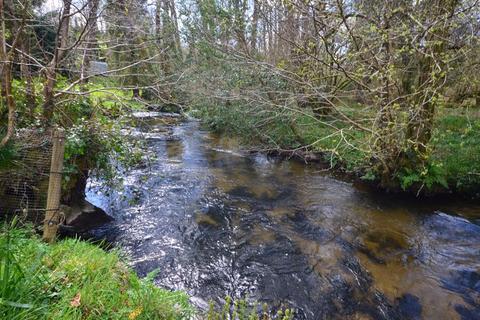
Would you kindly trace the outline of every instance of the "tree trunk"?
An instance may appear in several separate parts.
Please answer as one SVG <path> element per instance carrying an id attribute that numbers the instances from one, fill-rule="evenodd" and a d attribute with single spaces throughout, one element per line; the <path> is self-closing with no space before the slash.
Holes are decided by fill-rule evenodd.
<path id="1" fill-rule="evenodd" d="M 20 42 L 20 49 L 22 53 L 20 57 L 20 62 L 21 78 L 25 81 L 26 87 L 26 97 L 27 107 L 29 110 L 29 116 L 33 119 L 35 107 L 36 109 L 35 89 L 33 81 L 32 72 L 25 54 L 30 54 L 30 46 L 27 37 Z"/>
<path id="2" fill-rule="evenodd" d="M 13 54 L 8 53 L 6 47 L 6 32 L 4 12 L 4 1 L 0 0 L 0 12 L 1 16 L 0 37 L 0 57 L 2 65 L 0 69 L 1 89 L 1 94 L 6 103 L 8 110 L 7 129 L 5 135 L 0 142 L 0 148 L 5 146 L 13 136 L 15 125 L 15 116 L 16 106 L 12 94 L 12 69 L 11 59 L 13 58 Z"/>
<path id="3" fill-rule="evenodd" d="M 161 8 L 163 12 L 162 12 L 161 16 L 162 28 L 162 49 L 164 53 L 160 55 L 162 60 L 161 64 L 163 67 L 164 74 L 169 77 L 172 73 L 171 59 L 176 53 L 175 37 L 171 34 L 173 24 L 171 20 L 169 0 L 162 0 L 162 4 Z M 172 56 L 172 52 L 174 53 Z"/>
<path id="4" fill-rule="evenodd" d="M 266 53 L 270 63 L 274 63 L 275 59 L 273 58 L 274 56 L 274 47 L 273 22 L 273 15 L 271 11 L 268 14 L 269 18 L 267 23 L 268 25 L 268 48 Z"/>
<path id="5" fill-rule="evenodd" d="M 4 93 L 4 97 L 6 101 L 8 108 L 8 115 L 7 132 L 3 138 L 0 142 L 0 147 L 4 147 L 9 141 L 12 137 L 14 133 L 15 125 L 15 117 L 16 107 L 15 102 L 13 98 L 11 84 L 12 86 L 11 69 L 11 63 L 5 63 L 3 68 L 2 87 L 2 93 Z"/>
<path id="6" fill-rule="evenodd" d="M 432 100 L 438 95 L 438 88 L 443 85 L 443 80 L 445 76 L 433 75 L 433 73 L 440 73 L 438 67 L 442 68 L 441 71 L 445 70 L 445 61 L 443 61 L 441 56 L 445 51 L 446 44 L 450 28 L 449 21 L 454 14 L 455 10 L 459 3 L 459 0 L 438 0 L 434 7 L 434 11 L 441 24 L 435 27 L 426 37 L 426 44 L 430 46 L 427 51 L 419 60 L 419 74 L 417 87 L 421 88 L 425 88 L 416 100 L 416 109 L 410 111 L 406 137 L 406 141 L 410 144 L 409 149 L 415 154 L 418 162 L 423 163 L 427 150 L 427 146 L 431 138 L 435 112 L 435 105 Z"/>
<path id="7" fill-rule="evenodd" d="M 177 15 L 175 4 L 174 0 L 169 0 L 170 11 L 171 15 L 171 21 L 172 19 L 174 29 L 173 32 L 175 47 L 175 52 L 176 50 L 178 56 L 182 58 L 182 54 L 180 38 Z"/>
<path id="8" fill-rule="evenodd" d="M 252 54 L 255 54 L 257 50 L 257 32 L 258 28 L 259 8 L 259 0 L 254 0 L 254 5 L 252 19 L 251 44 L 250 42 L 250 45 Z"/>
<path id="9" fill-rule="evenodd" d="M 157 44 L 161 44 L 161 31 L 162 27 L 161 22 L 161 8 L 162 0 L 158 0 L 156 1 L 155 14 L 155 32 L 156 40 Z"/>
<path id="10" fill-rule="evenodd" d="M 92 57 L 95 57 L 96 55 L 94 51 L 96 46 L 96 39 L 98 30 L 97 25 L 97 19 L 99 3 L 99 0 L 90 0 L 88 4 L 89 8 L 88 18 L 85 26 L 86 30 L 85 43 L 82 65 L 81 74 L 81 78 L 83 83 L 87 83 L 89 79 L 84 77 L 88 77 L 91 66 L 90 67 Z"/>
<path id="11" fill-rule="evenodd" d="M 6 58 L 7 54 L 6 43 L 6 28 L 5 23 L 4 4 L 4 0 L 0 0 L 0 60 L 0 78 L 3 79 L 3 72 L 6 67 Z M 3 91 L 3 86 L 2 89 L 2 94 L 4 94 Z"/>
<path id="12" fill-rule="evenodd" d="M 132 93 L 134 98 L 140 98 L 140 89 L 136 87 L 137 88 L 133 88 L 132 91 Z"/>
<path id="13" fill-rule="evenodd" d="M 45 70 L 45 77 L 46 77 L 44 89 L 44 93 L 43 116 L 46 124 L 51 123 L 55 105 L 54 98 L 54 87 L 56 83 L 56 71 L 66 51 L 68 40 L 68 36 L 70 17 L 71 0 L 63 0 L 63 8 L 58 29 L 57 31 L 56 46 L 53 58 Z"/>

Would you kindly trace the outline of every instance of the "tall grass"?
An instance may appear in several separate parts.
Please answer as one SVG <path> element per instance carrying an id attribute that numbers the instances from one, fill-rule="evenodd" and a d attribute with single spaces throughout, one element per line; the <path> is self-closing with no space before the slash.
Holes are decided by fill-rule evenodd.
<path id="1" fill-rule="evenodd" d="M 50 246 L 45 244 L 33 233 L 24 229 L 13 228 L 9 225 L 4 225 L 0 233 L 0 319 L 171 319 L 189 319 L 194 310 L 189 304 L 187 294 L 180 292 L 173 292 L 156 287 L 152 282 L 153 275 L 144 279 L 140 279 L 120 261 L 118 252 L 106 252 L 90 243 L 73 239 L 65 240 Z"/>
<path id="2" fill-rule="evenodd" d="M 0 318 L 5 319 L 35 319 L 34 315 L 41 314 L 45 308 L 41 293 L 44 283 L 49 280 L 44 277 L 41 265 L 41 259 L 44 249 L 41 245 L 33 247 L 27 240 L 28 236 L 24 231 L 12 228 L 10 225 L 5 225 L 0 235 Z M 28 256 L 29 260 L 28 265 L 22 263 L 21 259 Z"/>

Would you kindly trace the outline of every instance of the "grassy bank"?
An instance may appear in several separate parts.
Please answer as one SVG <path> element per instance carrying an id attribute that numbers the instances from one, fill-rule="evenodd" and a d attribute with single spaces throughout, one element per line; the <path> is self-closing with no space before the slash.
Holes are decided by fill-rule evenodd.
<path id="1" fill-rule="evenodd" d="M 290 309 L 281 309 L 274 312 L 265 304 L 259 309 L 257 304 L 250 305 L 246 300 L 232 300 L 227 296 L 223 305 L 218 307 L 212 301 L 208 310 L 202 313 L 189 304 L 189 298 L 185 293 L 166 290 L 155 286 L 152 280 L 156 273 L 152 273 L 144 279 L 140 279 L 122 260 L 119 250 L 107 252 L 95 244 L 75 239 L 67 239 L 48 246 L 29 228 L 12 228 L 3 224 L 0 228 L 0 319 L 19 320 L 61 319 L 65 320 L 88 319 L 168 320 L 181 319 L 197 319 L 216 320 L 225 319 L 248 320 L 292 320 L 295 312 Z"/>
<path id="2" fill-rule="evenodd" d="M 273 110 L 258 112 L 257 108 L 239 104 L 230 104 L 226 106 L 219 105 L 211 106 L 203 105 L 197 106 L 193 114 L 202 119 L 206 126 L 212 130 L 241 137 L 246 146 L 258 149 L 294 150 L 300 148 L 309 152 L 321 154 L 323 158 L 331 167 L 352 173 L 362 179 L 376 183 L 379 178 L 371 161 L 372 135 L 351 124 L 348 120 L 342 121 L 338 114 L 318 120 L 310 111 Z M 479 111 L 465 108 L 439 108 L 430 145 L 431 152 L 422 170 L 410 170 L 406 168 L 398 171 L 393 179 L 397 189 L 414 193 L 424 192 L 430 194 L 450 192 L 459 193 L 476 197 L 480 186 L 480 115 Z M 364 108 L 353 105 L 338 108 L 342 114 L 367 128 L 373 127 L 373 116 L 366 114 Z"/>
<path id="3" fill-rule="evenodd" d="M 63 240 L 54 245 L 46 245 L 34 234 L 24 229 L 2 228 L 0 235 L 0 319 L 139 319 L 186 319 L 191 315 L 193 310 L 188 301 L 188 296 L 181 292 L 173 292 L 156 287 L 149 278 L 139 279 L 136 274 L 122 263 L 118 251 L 106 252 L 97 246 L 86 242 L 73 239 Z"/>

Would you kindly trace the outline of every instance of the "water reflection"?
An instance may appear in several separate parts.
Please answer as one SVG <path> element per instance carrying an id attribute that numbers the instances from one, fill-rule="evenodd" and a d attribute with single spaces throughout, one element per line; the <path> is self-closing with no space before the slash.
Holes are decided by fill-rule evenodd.
<path id="1" fill-rule="evenodd" d="M 159 285 L 187 291 L 200 306 L 202 301 L 221 298 L 228 294 L 235 297 L 245 296 L 267 302 L 275 308 L 285 304 L 298 308 L 297 319 L 472 319 L 480 318 L 480 228 L 477 224 L 480 217 L 480 206 L 466 203 L 429 203 L 371 193 L 321 173 L 316 168 L 293 161 L 280 161 L 262 156 L 244 156 L 234 140 L 210 135 L 200 130 L 197 122 L 168 125 L 159 120 L 138 129 L 144 133 L 156 133 L 156 139 L 149 139 L 149 146 L 158 158 L 147 168 L 140 168 L 127 173 L 124 197 L 117 194 L 104 195 L 93 180 L 88 195 L 90 200 L 108 210 L 117 220 L 97 233 L 127 250 L 135 269 L 143 275 L 159 267 L 160 272 L 156 280 Z M 128 198 L 133 194 L 137 200 L 133 203 L 119 199 Z"/>
<path id="2" fill-rule="evenodd" d="M 171 140 L 166 142 L 166 153 L 168 158 L 171 159 L 181 159 L 184 151 L 182 142 L 177 140 Z"/>

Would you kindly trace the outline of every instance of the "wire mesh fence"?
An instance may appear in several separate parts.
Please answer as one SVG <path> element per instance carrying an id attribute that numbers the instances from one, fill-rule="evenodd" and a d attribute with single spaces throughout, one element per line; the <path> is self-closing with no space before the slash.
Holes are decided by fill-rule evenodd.
<path id="1" fill-rule="evenodd" d="M 36 223 L 41 223 L 44 218 L 46 208 L 52 151 L 52 136 L 51 132 L 45 132 L 38 130 L 25 130 L 17 133 L 12 160 L 7 168 L 0 169 L 0 212 L 7 214 L 14 214 Z"/>

